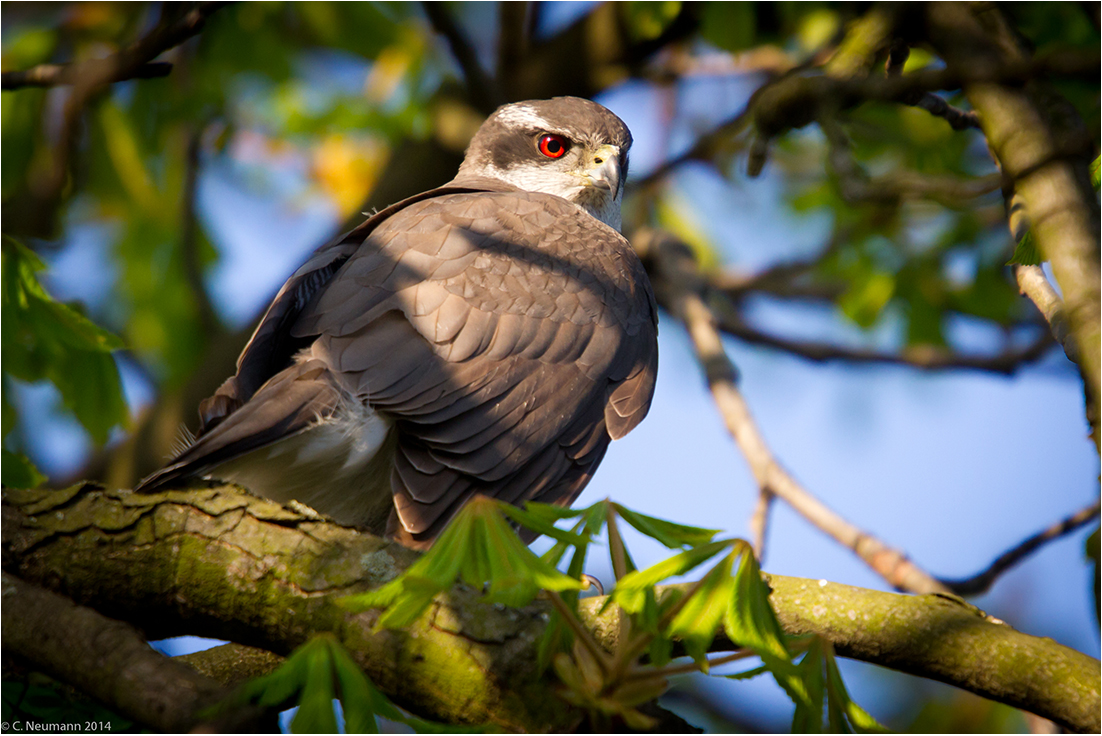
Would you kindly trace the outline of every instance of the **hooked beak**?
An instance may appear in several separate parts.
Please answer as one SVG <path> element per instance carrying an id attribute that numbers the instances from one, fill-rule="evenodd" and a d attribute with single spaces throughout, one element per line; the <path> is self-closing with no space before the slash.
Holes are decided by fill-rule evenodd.
<path id="1" fill-rule="evenodd" d="M 597 150 L 591 159 L 590 168 L 585 172 L 592 186 L 609 191 L 614 199 L 618 196 L 621 185 L 621 170 L 619 160 L 619 153 L 615 147 L 610 145 L 604 145 Z"/>

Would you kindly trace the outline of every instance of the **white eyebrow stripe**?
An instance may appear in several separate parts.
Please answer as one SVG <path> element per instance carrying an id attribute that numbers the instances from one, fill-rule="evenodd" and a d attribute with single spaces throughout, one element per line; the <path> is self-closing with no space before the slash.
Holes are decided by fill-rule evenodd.
<path id="1" fill-rule="evenodd" d="M 505 108 L 498 115 L 498 120 L 503 123 L 510 126 L 526 126 L 548 130 L 553 127 L 543 118 L 537 114 L 534 108 L 526 105 L 516 105 Z"/>

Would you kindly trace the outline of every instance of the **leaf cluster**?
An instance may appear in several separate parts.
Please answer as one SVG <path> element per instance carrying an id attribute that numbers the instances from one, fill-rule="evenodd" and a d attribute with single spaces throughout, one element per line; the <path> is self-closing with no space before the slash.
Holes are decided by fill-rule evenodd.
<path id="1" fill-rule="evenodd" d="M 335 703 L 340 703 L 345 733 L 380 733 L 378 717 L 409 726 L 419 733 L 462 732 L 455 729 L 414 717 L 401 710 L 373 686 L 360 667 L 332 634 L 318 634 L 295 650 L 279 668 L 269 674 L 246 683 L 229 699 L 213 709 L 208 715 L 214 716 L 223 709 L 252 703 L 267 709 L 282 710 L 293 706 L 298 707 L 290 723 L 292 733 L 339 733 Z"/>
<path id="2" fill-rule="evenodd" d="M 670 675 L 702 670 L 756 655 L 797 706 L 794 727 L 804 731 L 821 731 L 824 693 L 828 696 L 828 728 L 868 730 L 877 728 L 874 721 L 849 700 L 833 662 L 833 654 L 817 642 L 801 644 L 808 652 L 798 666 L 769 601 L 769 589 L 747 542 L 737 539 L 715 539 L 718 531 L 678 524 L 644 515 L 607 500 L 583 509 L 566 509 L 532 503 L 521 509 L 479 496 L 466 505 L 435 545 L 404 573 L 377 590 L 344 600 L 352 610 L 383 608 L 377 627 L 396 628 L 408 626 L 427 610 L 435 597 L 460 582 L 482 592 L 486 601 L 522 607 L 542 595 L 555 609 L 540 646 L 541 662 L 551 664 L 560 681 L 562 698 L 588 712 L 595 728 L 610 728 L 615 718 L 637 731 L 652 728 L 655 722 L 637 708 L 665 692 Z M 603 602 L 602 613 L 612 611 L 619 623 L 619 635 L 612 651 L 602 648 L 588 631 L 580 613 L 578 593 L 588 585 L 582 574 L 587 554 L 602 530 L 607 531 L 609 556 L 617 581 Z M 675 552 L 670 558 L 644 569 L 637 569 L 619 531 L 621 521 Z M 527 529 L 551 536 L 557 543 L 540 558 L 521 543 L 507 519 Z M 663 586 L 668 580 L 703 570 L 710 561 L 715 563 L 696 582 L 680 586 Z M 735 650 L 731 655 L 708 656 L 720 632 Z M 571 552 L 565 575 L 555 568 Z M 573 524 L 568 531 L 555 525 L 562 520 Z M 687 655 L 691 664 L 674 662 Z"/>

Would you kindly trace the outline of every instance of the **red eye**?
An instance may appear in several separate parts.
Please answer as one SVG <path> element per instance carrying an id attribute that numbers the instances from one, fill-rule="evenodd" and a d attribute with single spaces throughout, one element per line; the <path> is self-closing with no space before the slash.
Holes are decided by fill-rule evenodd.
<path id="1" fill-rule="evenodd" d="M 549 134 L 542 137 L 538 143 L 538 148 L 541 153 L 550 158 L 559 158 L 564 155 L 567 149 L 567 145 L 565 139 L 561 136 Z"/>

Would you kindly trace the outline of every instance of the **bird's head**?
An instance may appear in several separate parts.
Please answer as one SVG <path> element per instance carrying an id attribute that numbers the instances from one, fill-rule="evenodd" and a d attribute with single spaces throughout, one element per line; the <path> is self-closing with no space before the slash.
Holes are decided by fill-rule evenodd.
<path id="1" fill-rule="evenodd" d="M 597 103 L 577 97 L 560 97 L 547 100 L 525 101 L 502 106 L 487 119 L 471 142 L 458 177 L 487 177 L 503 181 L 524 190 L 560 196 L 582 207 L 595 217 L 619 231 L 621 223 L 620 205 L 628 169 L 628 153 L 633 140 L 628 128 L 616 115 Z"/>

